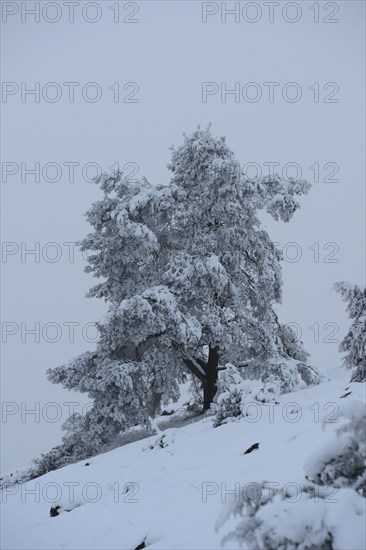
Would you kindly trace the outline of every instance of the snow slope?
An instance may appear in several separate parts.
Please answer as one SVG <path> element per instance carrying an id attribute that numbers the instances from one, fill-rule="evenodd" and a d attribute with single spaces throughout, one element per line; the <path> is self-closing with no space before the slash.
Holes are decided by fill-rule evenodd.
<path id="1" fill-rule="evenodd" d="M 283 486 L 292 482 L 301 484 L 304 480 L 304 466 L 316 451 L 331 441 L 338 424 L 332 421 L 341 406 L 351 407 L 354 400 L 365 402 L 365 384 L 348 382 L 351 373 L 341 367 L 328 372 L 320 385 L 282 396 L 278 405 L 254 405 L 248 418 L 213 429 L 211 418 L 205 418 L 182 427 L 168 428 L 161 434 L 125 445 L 109 452 L 50 473 L 27 483 L 5 489 L 2 495 L 2 549 L 134 549 L 144 541 L 147 549 L 217 549 L 229 527 L 235 527 L 238 519 L 232 518 L 217 531 L 216 522 L 248 483 L 266 480 Z M 330 498 L 328 514 L 335 529 L 334 547 L 353 550 L 365 548 L 365 500 L 352 490 L 342 489 Z M 313 502 L 306 507 L 310 523 L 317 520 L 317 503 Z M 50 517 L 50 507 L 61 506 L 58 517 Z M 245 451 L 256 442 L 260 448 L 244 456 Z M 301 508 L 301 498 L 295 502 L 288 502 L 288 506 Z M 238 548 L 235 541 L 228 547 Z M 345 398 L 346 388 L 352 393 Z M 164 417 L 165 426 L 169 417 Z"/>

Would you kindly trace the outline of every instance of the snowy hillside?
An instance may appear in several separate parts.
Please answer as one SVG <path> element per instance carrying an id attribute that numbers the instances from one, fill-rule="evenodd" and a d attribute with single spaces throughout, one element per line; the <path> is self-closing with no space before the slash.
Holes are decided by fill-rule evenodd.
<path id="1" fill-rule="evenodd" d="M 315 472 L 325 447 L 328 454 L 336 451 L 345 443 L 335 435 L 365 403 L 365 383 L 348 383 L 350 374 L 341 367 L 327 372 L 321 384 L 279 397 L 278 404 L 256 404 L 247 409 L 248 417 L 214 428 L 210 416 L 180 427 L 164 428 L 167 424 L 176 422 L 174 416 L 160 418 L 159 422 L 164 431 L 159 435 L 133 442 L 108 452 L 50 473 L 27 483 L 4 489 L 2 497 L 2 549 L 98 549 L 102 548 L 115 549 L 220 549 L 223 537 L 238 526 L 242 518 L 229 513 L 245 494 L 247 499 L 259 499 L 256 492 L 264 481 L 280 492 L 281 499 L 274 497 L 261 510 L 267 529 L 275 525 L 277 533 L 302 542 L 296 547 L 301 548 L 311 527 L 313 548 L 317 547 L 317 534 L 325 529 L 331 532 L 332 544 L 322 548 L 365 549 L 365 499 L 353 489 L 322 486 L 322 498 L 311 499 L 300 489 Z M 239 548 L 239 542 L 235 538 L 226 544 L 225 548 Z M 50 509 L 58 507 L 55 516 L 51 518 Z M 258 448 L 244 454 L 249 448 L 258 443 Z"/>

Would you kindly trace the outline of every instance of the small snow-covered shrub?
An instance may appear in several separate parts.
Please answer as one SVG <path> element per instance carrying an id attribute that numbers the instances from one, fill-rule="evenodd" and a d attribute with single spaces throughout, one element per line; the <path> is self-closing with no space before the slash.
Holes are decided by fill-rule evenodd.
<path id="1" fill-rule="evenodd" d="M 278 403 L 277 398 L 281 392 L 280 384 L 274 381 L 272 382 L 266 382 L 261 388 L 254 398 L 261 403 L 273 402 Z"/>
<path id="2" fill-rule="evenodd" d="M 243 401 L 248 396 L 247 392 L 242 388 L 236 387 L 231 390 L 227 391 L 218 398 L 218 406 L 214 421 L 214 427 L 217 427 L 232 420 L 240 418 L 242 415 L 243 405 Z"/>
<path id="3" fill-rule="evenodd" d="M 301 491 L 300 502 L 294 502 L 294 495 L 288 493 L 282 489 L 275 489 L 264 481 L 253 494 L 243 493 L 240 502 L 233 503 L 217 522 L 216 528 L 220 529 L 230 516 L 237 516 L 241 518 L 234 530 L 225 535 L 222 541 L 223 546 L 235 540 L 242 546 L 244 542 L 246 547 L 255 550 L 301 550 L 333 550 L 333 535 L 330 527 L 326 522 L 326 507 L 323 502 L 315 501 L 310 494 L 305 491 Z"/>
<path id="4" fill-rule="evenodd" d="M 157 449 L 166 449 L 164 448 L 171 447 L 174 443 L 174 438 L 176 431 L 175 429 L 169 429 L 162 433 L 160 434 L 149 443 L 148 446 L 144 447 L 143 451 L 145 451 Z"/>
<path id="5" fill-rule="evenodd" d="M 342 422 L 331 442 L 316 452 L 305 464 L 305 470 L 308 478 L 318 485 L 329 485 L 338 488 L 351 487 L 358 491 L 362 496 L 366 497 L 366 414 L 364 406 L 361 402 L 356 400 L 345 403 L 338 412 L 337 420 Z"/>
<path id="6" fill-rule="evenodd" d="M 263 482 L 258 485 L 253 493 L 242 491 L 242 497 L 239 502 L 233 498 L 231 503 L 224 508 L 216 524 L 216 530 L 221 530 L 229 518 L 228 530 L 221 541 L 224 548 L 234 541 L 241 546 L 255 550 L 329 550 L 345 548 L 362 548 L 362 536 L 365 517 L 365 500 L 355 490 L 346 488 L 340 490 L 332 498 L 329 493 L 313 485 L 299 484 L 297 489 L 289 492 L 285 487 L 275 488 L 271 483 Z M 353 518 L 352 525 L 351 532 L 346 518 Z M 236 517 L 240 518 L 233 530 L 232 525 Z"/>
<path id="7" fill-rule="evenodd" d="M 216 412 L 213 425 L 216 427 L 239 418 L 243 416 L 243 411 L 246 404 L 254 399 L 253 398 L 248 382 L 244 381 L 237 368 L 233 365 L 228 363 L 220 380 L 220 394 L 217 399 Z"/>

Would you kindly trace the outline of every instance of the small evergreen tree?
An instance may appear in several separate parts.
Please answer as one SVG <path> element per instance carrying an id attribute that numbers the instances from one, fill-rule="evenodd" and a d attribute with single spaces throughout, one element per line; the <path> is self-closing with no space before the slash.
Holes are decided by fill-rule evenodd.
<path id="1" fill-rule="evenodd" d="M 339 348 L 341 352 L 346 352 L 344 359 L 345 365 L 349 368 L 354 369 L 351 379 L 352 382 L 362 382 L 366 380 L 366 288 L 359 285 L 343 282 L 338 282 L 334 285 L 336 290 L 347 304 L 347 311 L 350 317 L 353 321 L 347 334 L 340 344 Z"/>
<path id="2" fill-rule="evenodd" d="M 248 402 L 253 401 L 253 397 L 249 383 L 243 379 L 235 366 L 231 364 L 227 364 L 221 374 L 220 379 L 220 393 L 217 399 L 217 402 L 213 426 L 217 427 L 232 420 L 239 420 L 243 415 L 243 409 Z"/>

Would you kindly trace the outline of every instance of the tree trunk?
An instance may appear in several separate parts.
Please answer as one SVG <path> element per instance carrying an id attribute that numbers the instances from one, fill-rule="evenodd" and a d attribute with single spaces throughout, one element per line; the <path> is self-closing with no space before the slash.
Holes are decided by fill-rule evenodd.
<path id="1" fill-rule="evenodd" d="M 191 373 L 201 381 L 204 395 L 204 403 L 203 410 L 208 410 L 217 392 L 217 385 L 219 365 L 219 347 L 211 348 L 210 346 L 209 350 L 209 354 L 207 362 L 199 358 L 188 357 L 187 355 L 182 357 L 184 363 Z"/>
<path id="2" fill-rule="evenodd" d="M 219 355 L 218 352 L 218 347 L 212 348 L 210 346 L 208 360 L 204 368 L 206 375 L 205 379 L 202 382 L 203 386 L 204 400 L 204 410 L 208 410 L 216 394 L 217 390 L 218 368 Z"/>

